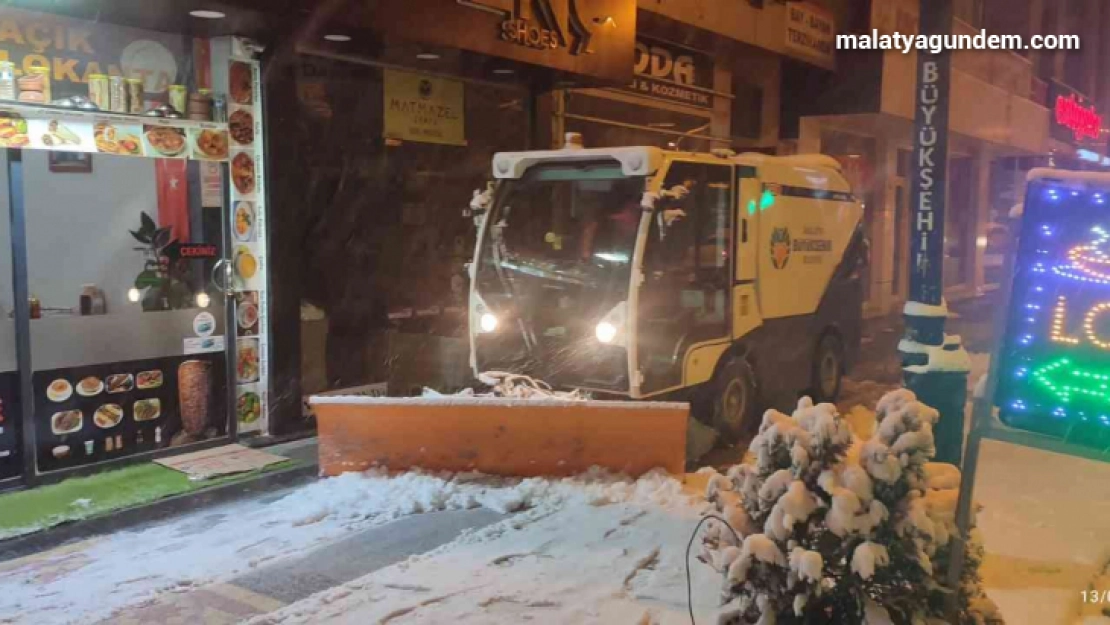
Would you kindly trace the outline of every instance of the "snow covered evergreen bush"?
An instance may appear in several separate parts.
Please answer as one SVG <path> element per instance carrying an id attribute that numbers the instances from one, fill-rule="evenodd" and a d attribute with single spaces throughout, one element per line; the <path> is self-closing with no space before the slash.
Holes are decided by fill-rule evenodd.
<path id="1" fill-rule="evenodd" d="M 700 558 L 724 575 L 722 602 L 733 608 L 733 622 L 772 625 L 778 623 L 899 624 L 940 623 L 946 590 L 940 585 L 945 575 L 955 520 L 959 473 L 953 466 L 928 463 L 935 451 L 932 427 L 938 417 L 937 411 L 917 401 L 912 391 L 902 389 L 886 394 L 877 405 L 875 434 L 867 441 L 856 440 L 834 406 L 802 398 L 792 416 L 769 409 L 751 446 L 756 462 L 733 466 L 726 475 L 716 474 L 709 479 L 707 496 L 716 510 L 740 536 L 718 521 L 708 521 Z M 981 591 L 977 570 L 983 551 L 974 534 L 967 548 L 967 566 L 959 594 L 960 624 L 1001 623 L 994 606 Z"/>

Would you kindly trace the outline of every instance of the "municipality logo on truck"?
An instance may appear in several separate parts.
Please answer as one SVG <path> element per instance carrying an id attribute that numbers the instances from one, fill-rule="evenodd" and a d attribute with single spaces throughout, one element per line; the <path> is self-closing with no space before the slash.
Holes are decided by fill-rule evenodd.
<path id="1" fill-rule="evenodd" d="M 791 240 L 788 228 L 773 228 L 770 239 L 770 250 L 772 263 L 775 269 L 783 269 L 787 264 L 789 260 L 791 251 Z"/>

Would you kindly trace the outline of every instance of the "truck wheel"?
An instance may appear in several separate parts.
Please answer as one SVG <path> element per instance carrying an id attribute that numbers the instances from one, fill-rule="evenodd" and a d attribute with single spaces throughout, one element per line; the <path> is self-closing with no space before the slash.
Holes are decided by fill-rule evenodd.
<path id="1" fill-rule="evenodd" d="M 831 402 L 835 401 L 839 393 L 845 368 L 844 351 L 841 341 L 836 335 L 830 333 L 824 335 L 818 344 L 813 363 L 811 390 L 815 402 Z"/>
<path id="2" fill-rule="evenodd" d="M 735 442 L 752 430 L 757 425 L 753 419 L 757 409 L 755 374 L 749 362 L 742 358 L 734 358 L 721 368 L 713 378 L 712 415 L 712 425 L 726 441 Z"/>

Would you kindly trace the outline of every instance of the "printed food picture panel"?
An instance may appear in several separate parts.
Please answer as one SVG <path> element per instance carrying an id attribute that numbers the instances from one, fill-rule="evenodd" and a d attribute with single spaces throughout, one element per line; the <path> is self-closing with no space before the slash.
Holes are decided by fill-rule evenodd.
<path id="1" fill-rule="evenodd" d="M 188 133 L 188 141 L 192 158 L 198 160 L 224 161 L 228 159 L 229 151 L 228 135 L 227 130 L 206 128 L 189 128 Z"/>
<path id="2" fill-rule="evenodd" d="M 22 457 L 21 453 L 22 445 L 21 415 L 18 392 L 19 380 L 18 373 L 13 372 L 0 373 L 0 480 L 4 480 L 18 476 L 22 471 Z"/>
<path id="3" fill-rule="evenodd" d="M 94 153 L 139 157 L 187 158 L 205 161 L 229 161 L 230 141 L 226 124 L 183 120 L 146 120 L 120 115 L 65 112 L 37 107 L 14 109 L 0 105 L 0 147 L 36 149 L 50 151 Z"/>
<path id="4" fill-rule="evenodd" d="M 145 125 L 144 130 L 145 151 L 147 155 L 165 158 L 186 158 L 188 154 L 188 143 L 185 130 L 177 127 L 154 125 Z"/>
<path id="5" fill-rule="evenodd" d="M 51 117 L 29 119 L 28 125 L 28 135 L 31 141 L 27 147 L 48 150 L 78 152 L 97 152 L 93 125 L 82 120 L 74 121 L 65 118 Z"/>
<path id="6" fill-rule="evenodd" d="M 101 153 L 129 156 L 144 156 L 143 129 L 142 125 L 113 123 L 109 121 L 102 121 L 94 124 L 94 140 L 97 151 Z"/>
<path id="7" fill-rule="evenodd" d="M 236 292 L 236 415 L 240 432 L 247 433 L 267 430 L 266 407 L 268 335 L 265 201 L 260 68 L 256 60 L 234 55 L 228 67 L 228 129 L 232 202 L 231 211 L 233 248 L 232 253 Z"/>
<path id="8" fill-rule="evenodd" d="M 1099 189 L 1076 182 L 1034 180 L 1027 190 L 1022 230 L 1015 263 L 1009 319 L 1000 355 L 996 400 L 1002 421 L 1010 426 L 1053 436 L 1071 443 L 1103 449 L 1110 445 L 1110 209 L 1110 187 Z"/>
<path id="9" fill-rule="evenodd" d="M 77 367 L 57 370 L 34 372 L 33 379 L 38 469 L 43 472 L 83 465 L 148 451 L 191 444 L 224 436 L 227 432 L 225 365 L 220 354 L 199 355 Z"/>

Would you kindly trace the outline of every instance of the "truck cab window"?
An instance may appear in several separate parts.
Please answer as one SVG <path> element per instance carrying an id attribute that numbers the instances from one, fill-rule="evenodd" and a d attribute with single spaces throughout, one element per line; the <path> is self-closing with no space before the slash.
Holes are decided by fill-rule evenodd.
<path id="1" fill-rule="evenodd" d="M 642 331 L 640 335 L 641 367 L 644 373 L 644 390 L 648 392 L 680 384 L 683 358 L 687 347 L 699 342 L 728 336 L 728 297 L 730 278 L 732 227 L 732 166 L 676 161 L 668 170 L 662 187 L 670 197 L 662 199 L 652 219 L 644 253 L 645 280 L 641 292 L 639 312 Z M 684 188 L 686 193 L 674 192 L 678 186 Z"/>

